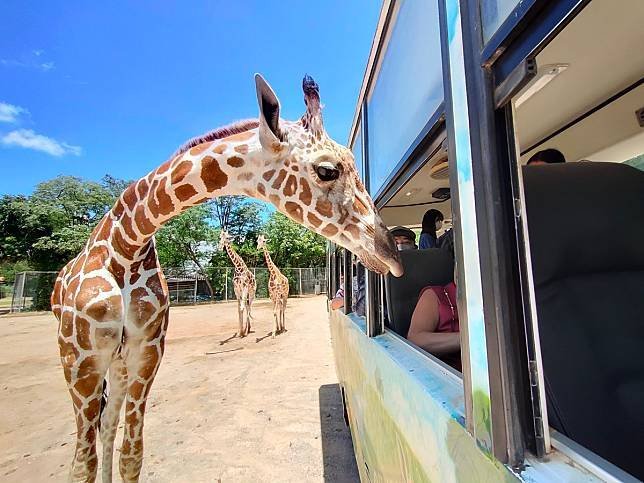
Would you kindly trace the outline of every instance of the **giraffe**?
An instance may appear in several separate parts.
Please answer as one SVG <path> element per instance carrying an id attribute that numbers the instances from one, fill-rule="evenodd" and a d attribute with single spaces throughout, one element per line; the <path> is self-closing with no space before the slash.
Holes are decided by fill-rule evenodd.
<path id="1" fill-rule="evenodd" d="M 230 235 L 223 229 L 220 234 L 219 250 L 225 249 L 234 267 L 233 285 L 238 304 L 239 330 L 237 334 L 240 337 L 244 337 L 250 333 L 251 325 L 251 309 L 256 291 L 256 280 L 254 274 L 248 268 L 240 255 L 236 253 L 231 243 Z"/>
<path id="2" fill-rule="evenodd" d="M 168 288 L 157 257 L 154 234 L 168 220 L 192 206 L 222 195 L 241 194 L 267 201 L 290 218 L 356 254 L 368 269 L 400 276 L 403 271 L 393 240 L 377 213 L 374 205 L 358 176 L 351 151 L 328 138 L 323 126 L 318 85 L 307 75 L 302 84 L 306 109 L 304 114 L 297 122 L 280 119 L 280 104 L 274 92 L 260 74 L 255 75 L 259 117 L 214 130 L 187 142 L 164 163 L 127 187 L 92 232 L 82 251 L 59 272 L 51 298 L 52 310 L 58 321 L 58 341 L 61 364 L 71 398 L 77 427 L 76 445 L 70 473 L 71 481 L 94 481 L 98 470 L 97 435 L 103 447 L 101 470 L 103 481 L 111 481 L 114 444 L 121 406 L 125 404 L 124 436 L 120 450 L 119 472 L 124 482 L 138 482 L 143 460 L 143 429 L 147 398 L 162 358 L 169 315 Z M 107 403 L 101 404 L 103 383 L 107 377 L 109 385 Z"/>
<path id="3" fill-rule="evenodd" d="M 268 289 L 270 298 L 273 303 L 273 308 L 275 324 L 272 336 L 274 338 L 279 333 L 285 331 L 285 312 L 289 291 L 289 283 L 287 278 L 272 261 L 270 254 L 266 245 L 266 239 L 263 235 L 259 235 L 257 243 L 257 248 L 263 250 L 269 274 Z"/>

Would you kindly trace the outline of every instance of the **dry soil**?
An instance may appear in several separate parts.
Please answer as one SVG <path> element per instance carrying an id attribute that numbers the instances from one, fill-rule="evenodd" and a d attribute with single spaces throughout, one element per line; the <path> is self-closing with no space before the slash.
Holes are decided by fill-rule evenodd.
<path id="1" fill-rule="evenodd" d="M 267 300 L 254 303 L 255 332 L 243 339 L 229 339 L 235 332 L 237 311 L 234 303 L 172 308 L 165 355 L 150 395 L 145 422 L 144 460 L 141 481 L 170 482 L 302 482 L 306 481 L 351 482 L 358 480 L 350 435 L 343 421 L 340 395 L 332 356 L 324 297 L 290 299 L 286 318 L 287 332 L 274 339 L 266 337 L 272 326 L 272 310 Z M 57 321 L 50 315 L 0 316 L 0 480 L 17 482 L 50 480 L 66 481 L 73 454 L 75 429 L 72 407 L 59 363 L 56 340 Z M 116 476 L 119 454 L 116 450 L 114 459 Z M 122 427 L 117 436 L 117 449 L 121 438 Z"/>

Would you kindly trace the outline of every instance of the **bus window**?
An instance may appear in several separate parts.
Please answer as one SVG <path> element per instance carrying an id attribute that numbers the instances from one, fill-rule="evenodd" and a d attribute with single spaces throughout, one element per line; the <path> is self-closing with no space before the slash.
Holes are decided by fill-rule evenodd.
<path id="1" fill-rule="evenodd" d="M 460 338 L 456 288 L 454 282 L 454 259 L 452 217 L 447 155 L 441 146 L 426 158 L 422 167 L 408 179 L 381 209 L 381 215 L 398 243 L 405 272 L 402 278 L 386 277 L 382 303 L 385 329 L 394 332 L 435 360 L 460 371 Z M 420 249 L 421 235 L 427 245 L 432 248 Z"/>
<path id="2" fill-rule="evenodd" d="M 537 76 L 514 97 L 514 129 L 522 166 L 519 176 L 523 181 L 524 227 L 529 243 L 533 299 L 542 358 L 549 423 L 553 429 L 638 478 L 644 480 L 644 406 L 640 403 L 644 392 L 644 365 L 641 355 L 644 328 L 644 173 L 633 166 L 644 152 L 644 132 L 636 114 L 644 105 L 643 54 L 644 32 L 641 27 L 644 5 L 640 0 L 625 0 L 617 4 L 609 0 L 593 0 L 536 56 Z"/>

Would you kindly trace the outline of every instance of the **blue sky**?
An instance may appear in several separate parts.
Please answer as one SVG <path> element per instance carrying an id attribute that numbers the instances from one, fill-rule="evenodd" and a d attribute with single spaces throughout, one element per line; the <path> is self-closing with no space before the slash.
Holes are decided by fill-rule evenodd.
<path id="1" fill-rule="evenodd" d="M 336 140 L 346 143 L 381 3 L 373 0 L 303 2 L 294 0 L 266 1 L 141 1 L 88 2 L 79 0 L 30 2 L 5 0 L 0 6 L 3 27 L 0 31 L 0 194 L 29 194 L 37 183 L 62 174 L 97 180 L 107 173 L 123 179 L 136 179 L 164 161 L 185 139 L 230 122 L 257 115 L 253 74 L 260 71 L 273 86 L 282 104 L 282 118 L 298 119 L 304 109 L 300 85 L 304 72 L 312 75 L 320 86 L 327 132 Z"/>

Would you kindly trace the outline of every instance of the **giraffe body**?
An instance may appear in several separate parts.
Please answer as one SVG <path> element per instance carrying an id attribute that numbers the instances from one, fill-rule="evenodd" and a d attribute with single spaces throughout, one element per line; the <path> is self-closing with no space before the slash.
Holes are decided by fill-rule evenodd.
<path id="1" fill-rule="evenodd" d="M 256 279 L 253 273 L 248 268 L 242 258 L 235 251 L 230 241 L 230 237 L 226 231 L 222 229 L 220 237 L 220 249 L 225 249 L 234 267 L 233 284 L 234 291 L 238 304 L 239 329 L 237 335 L 243 338 L 251 332 L 251 310 L 256 292 Z"/>
<path id="2" fill-rule="evenodd" d="M 288 279 L 273 262 L 267 247 L 265 237 L 262 234 L 258 239 L 258 247 L 263 250 L 269 274 L 268 289 L 269 295 L 273 305 L 274 320 L 275 324 L 272 336 L 273 338 L 278 334 L 285 331 L 285 313 L 289 292 L 289 284 Z"/>
<path id="3" fill-rule="evenodd" d="M 279 101 L 261 76 L 255 76 L 260 118 L 219 129 L 188 142 L 169 160 L 127 188 L 93 231 L 82 252 L 64 267 L 57 278 L 51 298 L 52 310 L 59 322 L 58 341 L 61 363 L 72 401 L 77 425 L 77 438 L 70 476 L 71 481 L 94 482 L 98 466 L 96 442 L 100 418 L 100 437 L 103 449 L 102 480 L 111 482 L 114 442 L 121 407 L 125 403 L 124 437 L 120 449 L 119 471 L 124 482 L 138 481 L 143 462 L 143 429 L 147 398 L 163 355 L 169 312 L 168 288 L 157 257 L 154 234 L 164 223 L 188 208 L 222 195 L 243 194 L 270 202 L 284 214 L 357 254 L 368 269 L 401 275 L 402 268 L 392 239 L 376 213 L 375 208 L 357 175 L 351 152 L 328 138 L 322 126 L 318 87 L 306 76 L 303 85 L 307 109 L 300 121 L 290 122 L 279 119 Z M 249 301 L 247 312 L 249 321 L 254 285 L 246 279 L 238 278 L 241 295 Z M 102 407 L 102 389 L 105 378 L 110 382 L 106 406 Z"/>

